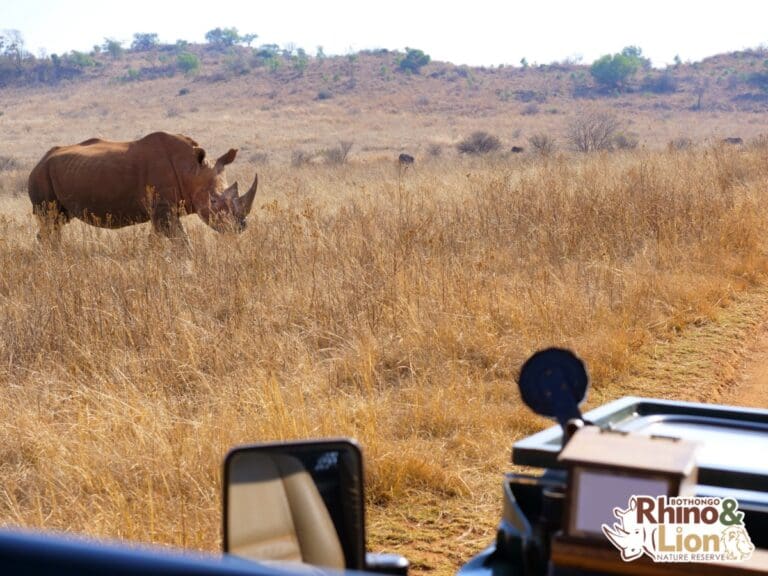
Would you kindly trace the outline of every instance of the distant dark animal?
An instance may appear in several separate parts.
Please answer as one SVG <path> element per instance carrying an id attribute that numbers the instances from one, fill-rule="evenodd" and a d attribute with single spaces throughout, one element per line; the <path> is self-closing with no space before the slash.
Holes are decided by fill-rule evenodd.
<path id="1" fill-rule="evenodd" d="M 411 155 L 405 153 L 401 153 L 398 158 L 398 163 L 402 166 L 404 166 L 413 165 L 415 161 L 415 158 Z"/>
<path id="2" fill-rule="evenodd" d="M 58 239 L 61 227 L 73 217 L 95 226 L 113 229 L 150 221 L 155 231 L 171 238 L 187 240 L 179 216 L 195 213 L 207 224 L 217 231 L 231 230 L 242 231 L 246 225 L 245 219 L 252 207 L 257 187 L 258 176 L 246 194 L 239 196 L 237 182 L 228 187 L 224 175 L 225 166 L 235 161 L 237 150 L 231 149 L 212 164 L 206 160 L 206 152 L 192 139 L 182 135 L 155 132 L 133 142 L 114 142 L 93 138 L 75 145 L 55 147 L 47 152 L 30 174 L 28 184 L 29 196 L 39 223 L 41 239 Z"/>
<path id="3" fill-rule="evenodd" d="M 519 146 L 514 146 L 511 148 L 511 152 L 514 153 L 522 153 L 524 152 L 524 148 Z"/>
<path id="4" fill-rule="evenodd" d="M 722 140 L 723 144 L 736 145 L 742 145 L 744 140 L 740 137 L 727 137 Z"/>

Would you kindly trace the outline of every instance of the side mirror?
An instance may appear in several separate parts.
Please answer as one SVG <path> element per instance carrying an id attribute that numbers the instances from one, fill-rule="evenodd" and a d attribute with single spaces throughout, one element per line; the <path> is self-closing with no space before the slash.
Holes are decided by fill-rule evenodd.
<path id="1" fill-rule="evenodd" d="M 224 461 L 223 520 L 223 552 L 263 561 L 294 561 L 337 569 L 365 570 L 374 572 L 406 575 L 408 570 L 408 560 L 396 555 L 366 554 L 363 459 L 361 449 L 355 441 L 346 439 L 259 444 L 235 448 L 229 452 Z"/>

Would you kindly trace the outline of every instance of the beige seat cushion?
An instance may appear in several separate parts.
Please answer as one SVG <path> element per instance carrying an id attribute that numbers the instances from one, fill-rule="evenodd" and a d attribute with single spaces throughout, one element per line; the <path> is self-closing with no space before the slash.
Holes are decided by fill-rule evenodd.
<path id="1" fill-rule="evenodd" d="M 296 458 L 283 455 L 244 453 L 236 455 L 230 463 L 230 477 L 228 499 L 228 518 L 229 552 L 252 559 L 302 562 L 318 566 L 345 569 L 344 555 L 333 523 L 313 480 Z"/>

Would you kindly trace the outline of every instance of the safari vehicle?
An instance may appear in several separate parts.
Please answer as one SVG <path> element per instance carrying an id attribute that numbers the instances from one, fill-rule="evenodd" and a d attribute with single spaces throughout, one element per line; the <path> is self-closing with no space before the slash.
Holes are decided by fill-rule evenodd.
<path id="1" fill-rule="evenodd" d="M 523 400 L 534 412 L 556 419 L 560 424 L 515 443 L 511 459 L 528 473 L 507 473 L 502 482 L 503 512 L 494 543 L 458 570 L 464 576 L 627 574 L 768 574 L 768 411 L 629 397 L 615 401 L 582 415 L 578 409 L 587 392 L 588 380 L 583 363 L 569 351 L 550 349 L 531 356 L 522 369 L 518 383 Z M 80 575 L 85 574 L 140 574 L 144 576 L 180 574 L 280 575 L 348 571 L 406 575 L 408 560 L 397 555 L 373 554 L 366 550 L 362 451 L 353 440 L 337 439 L 246 446 L 233 449 L 224 460 L 223 515 L 223 554 L 219 556 L 148 550 L 9 531 L 0 532 L 0 574 Z M 650 514 L 658 501 L 657 517 Z M 697 562 L 679 561 L 682 555 Z M 680 503 L 702 503 L 684 507 Z"/>

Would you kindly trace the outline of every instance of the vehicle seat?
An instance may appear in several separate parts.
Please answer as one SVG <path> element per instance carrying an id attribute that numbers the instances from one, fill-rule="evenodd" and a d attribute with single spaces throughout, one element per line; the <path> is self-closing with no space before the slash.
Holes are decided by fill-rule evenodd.
<path id="1" fill-rule="evenodd" d="M 230 468 L 229 499 L 243 504 L 230 510 L 228 515 L 229 553 L 255 560 L 291 561 L 338 569 L 345 569 L 345 559 L 335 527 L 315 483 L 298 459 L 282 454 L 263 454 L 241 458 L 235 456 Z"/>

